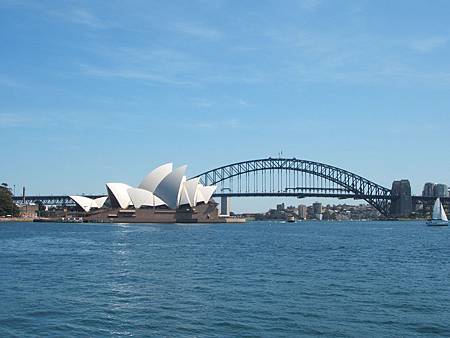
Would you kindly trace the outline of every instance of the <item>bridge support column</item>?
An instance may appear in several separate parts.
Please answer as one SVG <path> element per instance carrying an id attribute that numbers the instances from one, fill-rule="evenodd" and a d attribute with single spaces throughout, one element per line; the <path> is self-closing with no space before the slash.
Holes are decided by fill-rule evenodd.
<path id="1" fill-rule="evenodd" d="M 398 181 L 394 181 L 392 185 L 392 193 L 391 191 L 392 198 L 390 211 L 390 215 L 394 217 L 410 217 L 412 210 L 412 205 L 411 188 L 409 180 L 402 180 Z"/>
<path id="2" fill-rule="evenodd" d="M 222 196 L 221 198 L 220 205 L 221 211 L 221 215 L 228 216 L 230 215 L 231 207 L 231 198 L 226 196 Z"/>

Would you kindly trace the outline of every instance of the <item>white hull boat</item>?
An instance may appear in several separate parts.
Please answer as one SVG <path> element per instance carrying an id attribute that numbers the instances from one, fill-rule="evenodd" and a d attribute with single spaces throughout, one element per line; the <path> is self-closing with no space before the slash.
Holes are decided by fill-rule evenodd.
<path id="1" fill-rule="evenodd" d="M 440 203 L 440 198 L 437 198 L 434 205 L 432 215 L 432 219 L 428 221 L 427 220 L 427 225 L 432 226 L 448 226 L 448 219 L 445 213 L 445 211 L 441 202 Z"/>
<path id="2" fill-rule="evenodd" d="M 295 217 L 293 216 L 289 216 L 286 221 L 290 223 L 295 223 L 296 221 Z"/>

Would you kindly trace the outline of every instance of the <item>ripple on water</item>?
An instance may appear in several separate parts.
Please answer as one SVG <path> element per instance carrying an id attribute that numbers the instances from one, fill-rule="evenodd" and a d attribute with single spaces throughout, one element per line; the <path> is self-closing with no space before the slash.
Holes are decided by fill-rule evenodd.
<path id="1" fill-rule="evenodd" d="M 0 336 L 119 336 L 222 337 L 226 336 L 271 337 L 325 336 L 330 337 L 373 337 L 450 336 L 450 325 L 447 317 L 450 312 L 450 286 L 448 282 L 448 258 L 450 254 L 450 231 L 435 231 L 413 222 L 360 223 L 356 222 L 304 222 L 297 226 L 273 222 L 196 226 L 175 225 L 83 224 L 18 224 L 0 227 L 0 266 L 2 270 L 0 281 Z"/>

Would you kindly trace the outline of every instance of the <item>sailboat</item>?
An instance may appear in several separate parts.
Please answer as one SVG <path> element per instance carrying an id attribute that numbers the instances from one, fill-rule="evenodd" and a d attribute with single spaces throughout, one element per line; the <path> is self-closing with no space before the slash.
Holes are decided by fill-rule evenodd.
<path id="1" fill-rule="evenodd" d="M 445 211 L 440 200 L 440 198 L 437 198 L 434 204 L 432 215 L 432 219 L 428 221 L 427 220 L 427 225 L 434 226 L 448 226 L 448 219 L 445 213 Z"/>

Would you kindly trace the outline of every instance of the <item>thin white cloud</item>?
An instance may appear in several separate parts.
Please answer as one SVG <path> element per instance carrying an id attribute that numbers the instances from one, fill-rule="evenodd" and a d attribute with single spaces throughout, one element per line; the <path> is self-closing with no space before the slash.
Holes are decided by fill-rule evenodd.
<path id="1" fill-rule="evenodd" d="M 104 28 L 106 25 L 97 17 L 91 13 L 83 9 L 72 9 L 70 13 L 70 19 L 75 23 L 86 25 L 97 28 Z"/>
<path id="2" fill-rule="evenodd" d="M 301 6 L 305 9 L 312 11 L 317 9 L 318 8 L 322 5 L 322 0 L 302 0 L 301 2 Z"/>
<path id="3" fill-rule="evenodd" d="M 263 73 L 255 71 L 251 65 L 235 65 L 219 64 L 196 55 L 192 55 L 178 50 L 156 47 L 125 47 L 113 48 L 104 46 L 95 48 L 94 52 L 104 59 L 105 66 L 101 67 L 87 64 L 80 65 L 82 75 L 94 77 L 114 77 L 128 79 L 145 80 L 157 83 L 187 86 L 195 86 L 213 83 L 232 84 L 232 83 L 257 84 L 264 82 L 265 78 Z"/>
<path id="4" fill-rule="evenodd" d="M 76 130 L 85 130 L 86 127 L 97 129 L 97 127 L 103 131 L 113 131 L 136 132 L 148 129 L 146 114 L 141 112 L 131 111 L 124 112 L 118 111 L 69 111 L 47 110 L 45 111 L 32 111 L 16 113 L 0 113 L 0 129 L 11 128 L 44 129 L 48 128 L 62 130 L 68 129 L 72 132 Z M 134 121 L 139 121 L 139 123 L 122 123 L 118 126 L 114 121 L 125 121 L 132 115 Z"/>
<path id="5" fill-rule="evenodd" d="M 29 10 L 37 12 L 42 16 L 76 24 L 87 26 L 91 28 L 101 29 L 110 27 L 111 25 L 103 20 L 86 8 L 76 7 L 72 6 L 72 7 L 65 6 L 65 3 L 61 1 L 57 4 L 61 6 L 49 6 L 43 2 L 36 1 L 12 0 L 0 0 L 0 7 L 4 6 L 7 7 L 16 7 L 25 10 Z"/>
<path id="6" fill-rule="evenodd" d="M 0 128 L 34 128 L 57 127 L 61 125 L 69 125 L 73 126 L 75 124 L 72 122 L 79 122 L 75 119 L 71 120 L 68 113 L 63 113 L 55 111 L 36 111 L 32 112 L 1 113 L 0 114 Z"/>
<path id="7" fill-rule="evenodd" d="M 85 65 L 81 65 L 81 70 L 83 74 L 93 77 L 104 78 L 119 78 L 135 80 L 144 80 L 149 82 L 172 85 L 187 86 L 195 84 L 189 81 L 180 80 L 173 78 L 160 74 L 153 72 L 140 69 L 115 69 L 101 68 Z"/>
<path id="8" fill-rule="evenodd" d="M 82 8 L 66 8 L 66 9 L 55 11 L 57 10 L 49 10 L 48 14 L 61 20 L 75 24 L 87 26 L 91 28 L 100 29 L 108 28 L 110 26 L 106 22 L 102 20 L 91 12 L 86 9 Z"/>
<path id="9" fill-rule="evenodd" d="M 22 114 L 4 113 L 0 113 L 0 128 L 10 128 L 23 126 L 30 123 L 32 121 L 29 117 L 21 115 Z"/>
<path id="10" fill-rule="evenodd" d="M 222 33 L 217 30 L 199 23 L 185 22 L 179 22 L 172 25 L 171 29 L 176 32 L 198 38 L 209 39 L 213 40 L 218 39 L 222 37 Z"/>
<path id="11" fill-rule="evenodd" d="M 234 118 L 230 118 L 232 119 L 224 120 L 210 120 L 204 121 L 190 122 L 186 124 L 186 127 L 190 128 L 199 129 L 220 130 L 233 129 L 238 129 L 244 126 L 242 124 L 238 119 Z"/>
<path id="12" fill-rule="evenodd" d="M 19 88 L 25 88 L 26 86 L 22 83 L 16 80 L 9 77 L 0 75 L 0 86 L 6 87 Z"/>
<path id="13" fill-rule="evenodd" d="M 261 74 L 263 73 L 253 71 L 246 67 L 237 67 L 232 69 L 224 70 L 211 70 L 210 74 L 206 74 L 201 78 L 202 82 L 209 83 L 216 83 L 229 84 L 238 83 L 251 85 L 252 84 L 260 84 L 266 81 L 267 77 L 266 76 L 267 73 Z"/>
<path id="14" fill-rule="evenodd" d="M 242 99 L 238 99 L 237 104 L 238 102 L 238 105 L 247 107 L 252 106 L 247 100 Z"/>
<path id="15" fill-rule="evenodd" d="M 444 46 L 448 42 L 448 38 L 446 37 L 439 36 L 435 36 L 433 37 L 423 38 L 421 39 L 417 39 L 411 42 L 410 47 L 412 49 L 417 52 L 422 53 L 427 53 L 431 52 L 440 47 Z"/>
<path id="16" fill-rule="evenodd" d="M 204 98 L 193 98 L 192 101 L 194 106 L 200 108 L 209 108 L 213 106 L 215 104 L 210 99 Z"/>
<path id="17" fill-rule="evenodd" d="M 368 85 L 378 84 L 399 85 L 426 85 L 448 88 L 450 84 L 450 68 L 443 65 L 437 66 L 437 70 L 432 70 L 403 57 L 404 47 L 408 42 L 404 39 L 388 39 L 362 34 L 356 34 L 348 37 L 339 35 L 314 33 L 290 27 L 284 27 L 266 32 L 267 37 L 272 40 L 271 48 L 289 49 L 291 55 L 283 62 L 278 62 L 276 67 L 277 71 L 269 71 L 265 74 L 271 81 L 304 82 L 318 83 L 325 82 Z M 447 44 L 447 39 L 439 37 L 417 41 L 414 45 L 416 50 L 424 53 Z"/>

